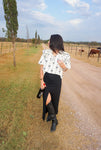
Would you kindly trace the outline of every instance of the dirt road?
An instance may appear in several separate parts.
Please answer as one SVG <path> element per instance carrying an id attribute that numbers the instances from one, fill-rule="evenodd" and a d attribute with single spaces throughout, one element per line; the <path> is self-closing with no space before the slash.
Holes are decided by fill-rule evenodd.
<path id="1" fill-rule="evenodd" d="M 75 115 L 80 121 L 78 124 L 79 128 L 86 134 L 90 136 L 94 136 L 98 141 L 99 139 L 99 145 L 101 142 L 101 68 L 93 66 L 87 63 L 85 63 L 79 60 L 73 59 L 72 60 L 72 69 L 64 74 L 64 77 L 62 89 L 62 94 L 61 96 L 62 100 L 74 110 L 75 110 Z"/>

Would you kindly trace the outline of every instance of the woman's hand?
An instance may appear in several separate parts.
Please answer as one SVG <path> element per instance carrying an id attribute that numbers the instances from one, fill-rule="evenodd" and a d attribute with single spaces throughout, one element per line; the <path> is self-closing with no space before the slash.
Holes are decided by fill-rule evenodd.
<path id="1" fill-rule="evenodd" d="M 41 85 L 41 89 L 44 89 L 46 86 L 43 80 L 43 75 L 44 77 L 43 72 L 43 65 L 41 65 L 40 70 L 40 77 Z"/>
<path id="2" fill-rule="evenodd" d="M 41 89 L 44 89 L 46 86 L 42 78 L 41 83 Z"/>
<path id="3" fill-rule="evenodd" d="M 64 63 L 62 62 L 64 61 L 59 60 L 57 61 L 60 66 L 63 70 L 63 71 L 67 71 L 67 69 Z"/>

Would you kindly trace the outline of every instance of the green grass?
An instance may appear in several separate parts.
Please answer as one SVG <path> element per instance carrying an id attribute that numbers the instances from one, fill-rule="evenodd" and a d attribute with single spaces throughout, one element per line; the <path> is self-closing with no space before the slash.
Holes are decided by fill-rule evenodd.
<path id="1" fill-rule="evenodd" d="M 16 58 L 17 66 L 16 68 L 13 67 L 12 60 L 12 56 L 8 55 L 6 57 L 4 56 L 0 59 L 5 59 L 5 63 L 1 65 L 0 66 L 0 73 L 2 73 L 0 77 L 0 150 L 25 150 L 26 136 L 27 138 L 28 133 L 27 124 L 28 126 L 27 117 L 26 119 L 27 114 L 26 110 L 27 108 L 28 102 L 30 99 L 34 101 L 36 100 L 36 94 L 39 88 L 39 65 L 37 64 L 39 59 L 39 54 L 41 46 L 39 46 L 36 48 L 32 47 L 28 50 L 22 50 L 16 54 Z M 33 114 L 29 114 L 29 118 L 34 118 Z M 8 58 L 11 57 L 11 59 Z"/>
<path id="2" fill-rule="evenodd" d="M 30 56 L 33 54 L 37 53 L 39 50 L 39 46 L 37 47 L 32 47 L 31 46 L 30 51 L 26 49 L 25 51 L 25 55 Z"/>

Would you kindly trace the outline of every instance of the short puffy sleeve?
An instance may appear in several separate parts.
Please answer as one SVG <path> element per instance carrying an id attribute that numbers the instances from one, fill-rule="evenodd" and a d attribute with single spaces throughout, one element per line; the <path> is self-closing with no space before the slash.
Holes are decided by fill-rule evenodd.
<path id="1" fill-rule="evenodd" d="M 38 64 L 43 65 L 44 65 L 45 61 L 45 57 L 44 59 L 45 55 L 44 51 L 43 49 L 43 53 L 38 63 Z"/>
<path id="2" fill-rule="evenodd" d="M 67 53 L 64 59 L 64 63 L 66 67 L 66 68 L 71 69 L 71 64 L 70 55 Z"/>

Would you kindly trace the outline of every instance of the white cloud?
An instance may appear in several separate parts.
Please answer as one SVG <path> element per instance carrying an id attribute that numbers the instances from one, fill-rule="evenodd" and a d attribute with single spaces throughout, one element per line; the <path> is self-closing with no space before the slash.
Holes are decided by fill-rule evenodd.
<path id="1" fill-rule="evenodd" d="M 83 16 L 90 16 L 90 5 L 87 3 L 83 2 L 79 2 L 76 7 L 77 12 Z"/>
<path id="2" fill-rule="evenodd" d="M 76 11 L 77 12 L 82 15 L 85 16 L 89 16 L 90 15 L 89 8 L 90 10 L 90 5 L 87 3 L 83 1 L 77 0 L 64 0 L 67 4 L 71 5 Z"/>
<path id="3" fill-rule="evenodd" d="M 46 9 L 47 5 L 45 4 L 44 0 L 28 0 L 30 1 L 26 0 L 23 1 L 17 0 L 18 12 L 18 17 L 19 25 L 19 29 L 22 25 L 23 27 L 25 23 L 26 26 L 26 24 L 29 25 L 33 23 L 33 24 L 37 24 L 37 22 L 39 19 L 38 20 L 39 14 L 38 16 L 38 11 L 42 11 L 45 9 Z M 37 11 L 33 11 L 36 10 L 37 10 Z M 42 17 L 42 14 L 41 15 Z"/>
<path id="4" fill-rule="evenodd" d="M 79 4 L 79 0 L 63 0 L 73 7 L 75 7 L 78 2 Z"/>
<path id="5" fill-rule="evenodd" d="M 101 12 L 96 12 L 95 16 L 101 16 Z"/>
<path id="6" fill-rule="evenodd" d="M 93 4 L 94 3 L 100 4 L 99 3 L 101 4 L 101 0 L 92 0 Z"/>
<path id="7" fill-rule="evenodd" d="M 82 8 L 87 10 L 88 11 L 90 7 L 91 6 L 87 3 L 82 1 L 79 1 L 76 5 L 77 8 Z"/>
<path id="8" fill-rule="evenodd" d="M 42 9 L 43 10 L 47 8 L 47 5 L 43 2 L 41 2 L 39 6 L 38 4 L 37 7 L 38 9 Z"/>
<path id="9" fill-rule="evenodd" d="M 43 13 L 38 11 L 32 11 L 32 15 L 34 19 L 36 19 L 45 23 L 54 24 L 55 20 L 56 19 L 52 16 L 48 14 Z"/>
<path id="10" fill-rule="evenodd" d="M 69 23 L 73 25 L 74 26 L 76 26 L 80 24 L 80 22 L 81 24 L 83 20 L 78 18 L 79 19 L 74 19 L 69 21 Z"/>
<path id="11" fill-rule="evenodd" d="M 35 9 L 43 10 L 47 8 L 47 6 L 44 1 L 45 0 L 26 0 L 22 1 L 18 0 L 17 1 L 18 6 L 21 10 L 23 6 L 24 9 L 28 9 L 29 7 L 30 10 Z"/>
<path id="12" fill-rule="evenodd" d="M 69 10 L 65 12 L 72 14 L 76 14 L 76 11 Z"/>
<path id="13" fill-rule="evenodd" d="M 47 23 L 50 27 L 52 24 L 52 29 L 53 27 L 53 26 L 58 29 L 60 30 L 64 30 L 65 27 L 66 29 L 68 25 L 74 25 L 72 26 L 76 27 L 81 23 L 82 23 L 83 20 L 78 18 L 76 19 L 64 21 L 60 21 L 56 20 L 57 19 L 52 16 L 48 14 L 43 13 L 38 11 L 33 11 L 33 15 L 32 13 L 33 19 L 36 19 L 38 23 L 39 22 L 42 24 L 46 24 Z"/>

